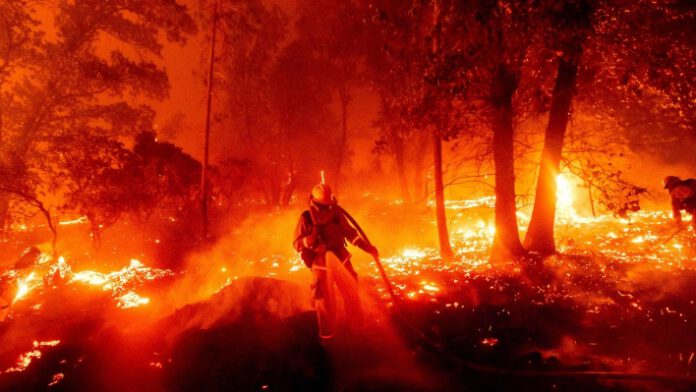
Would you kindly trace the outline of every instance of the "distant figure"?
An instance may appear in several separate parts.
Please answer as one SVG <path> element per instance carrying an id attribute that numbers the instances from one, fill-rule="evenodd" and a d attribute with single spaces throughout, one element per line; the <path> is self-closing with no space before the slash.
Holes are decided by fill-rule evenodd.
<path id="1" fill-rule="evenodd" d="M 336 331 L 336 303 L 334 287 L 335 282 L 342 295 L 349 324 L 360 328 L 363 324 L 363 315 L 357 285 L 357 275 L 351 263 L 351 255 L 346 248 L 346 240 L 375 257 L 379 257 L 377 249 L 365 241 L 348 222 L 328 185 L 321 183 L 313 188 L 309 200 L 309 209 L 303 212 L 296 227 L 293 244 L 294 248 L 299 252 L 306 266 L 312 270 L 313 277 L 312 292 L 319 325 L 319 334 L 322 339 L 331 339 Z"/>
<path id="2" fill-rule="evenodd" d="M 696 231 L 696 219 L 694 215 L 696 212 L 696 179 L 690 179 L 682 180 L 678 177 L 672 176 L 668 176 L 663 181 L 664 188 L 667 189 L 670 195 L 674 220 L 680 226 L 682 222 L 681 214 L 681 210 L 684 210 L 691 215 L 692 219 L 691 220 L 692 226 Z"/>

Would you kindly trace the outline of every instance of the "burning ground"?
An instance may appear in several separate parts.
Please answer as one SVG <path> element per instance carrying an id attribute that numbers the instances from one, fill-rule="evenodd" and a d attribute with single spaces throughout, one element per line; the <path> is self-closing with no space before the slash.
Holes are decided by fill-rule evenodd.
<path id="1" fill-rule="evenodd" d="M 309 295 L 309 274 L 284 241 L 295 215 L 282 214 L 250 219 L 248 225 L 258 226 L 252 237 L 268 239 L 264 246 L 244 240 L 250 233 L 244 225 L 207 252 L 192 256 L 186 266 L 176 270 L 152 267 L 155 262 L 135 259 L 105 264 L 38 253 L 30 254 L 3 273 L 3 298 L 7 299 L 0 324 L 0 390 L 540 390 L 689 390 L 694 383 L 603 380 L 595 377 L 555 377 L 557 371 L 595 371 L 696 376 L 696 336 L 692 330 L 696 311 L 696 239 L 691 229 L 676 233 L 667 211 L 642 212 L 625 219 L 603 216 L 588 218 L 571 214 L 560 218 L 557 230 L 561 254 L 541 261 L 531 258 L 521 263 L 490 264 L 487 258 L 493 232 L 486 199 L 451 203 L 453 241 L 458 251 L 456 261 L 444 265 L 427 235 L 417 235 L 415 228 L 431 225 L 428 212 L 406 214 L 398 204 L 360 213 L 382 251 L 384 266 L 394 285 L 402 313 L 398 313 L 375 268 L 364 255 L 354 252 L 370 322 L 364 331 L 342 330 L 335 342 L 324 346 L 318 341 Z M 509 374 L 506 370 L 540 372 L 532 377 Z M 488 368 L 475 370 L 469 364 Z"/>

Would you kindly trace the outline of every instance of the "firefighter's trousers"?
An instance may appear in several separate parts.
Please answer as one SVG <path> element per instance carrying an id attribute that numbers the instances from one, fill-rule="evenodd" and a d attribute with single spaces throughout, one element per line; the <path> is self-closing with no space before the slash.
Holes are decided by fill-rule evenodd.
<path id="1" fill-rule="evenodd" d="M 349 257 L 341 262 L 333 252 L 328 252 L 318 257 L 312 267 L 313 279 L 312 285 L 314 304 L 317 315 L 320 338 L 329 339 L 335 335 L 337 327 L 337 305 L 335 293 L 335 286 L 337 286 L 343 299 L 346 316 L 349 326 L 357 328 L 361 327 L 364 322 L 357 281 L 352 270 Z"/>

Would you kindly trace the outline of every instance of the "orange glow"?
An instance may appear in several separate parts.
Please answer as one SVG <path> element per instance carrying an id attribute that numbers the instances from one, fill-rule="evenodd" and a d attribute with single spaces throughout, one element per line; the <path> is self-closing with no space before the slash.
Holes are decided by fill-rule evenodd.
<path id="1" fill-rule="evenodd" d="M 39 286 L 41 279 L 37 278 L 36 273 L 32 271 L 25 279 L 19 278 L 17 279 L 18 289 L 16 294 L 12 302 L 13 304 L 22 299 L 26 297 L 30 291 Z"/>
<path id="2" fill-rule="evenodd" d="M 58 345 L 60 342 L 60 340 L 52 340 L 48 341 L 33 341 L 33 349 L 21 355 L 20 356 L 13 367 L 8 368 L 4 371 L 5 373 L 20 372 L 24 371 L 31 363 L 35 359 L 39 359 L 42 355 L 41 348 L 46 347 L 52 347 Z"/>
<path id="3" fill-rule="evenodd" d="M 52 380 L 51 381 L 48 385 L 49 387 L 57 384 L 62 380 L 64 379 L 64 374 L 62 373 L 57 373 L 52 376 Z"/>
<path id="4" fill-rule="evenodd" d="M 565 174 L 559 174 L 556 179 L 556 184 L 557 188 L 556 192 L 557 202 L 557 212 L 560 218 L 572 219 L 578 216 L 573 207 L 574 200 L 572 187 L 571 183 Z"/>
<path id="5" fill-rule="evenodd" d="M 151 300 L 148 298 L 139 296 L 139 295 L 133 292 L 129 292 L 119 297 L 118 304 L 119 307 L 124 309 L 137 307 L 148 304 Z"/>
<path id="6" fill-rule="evenodd" d="M 498 343 L 498 339 L 496 338 L 485 338 L 481 340 L 481 343 L 486 346 L 492 347 L 496 345 Z"/>
<path id="7" fill-rule="evenodd" d="M 137 259 L 132 259 L 128 266 L 116 271 L 105 273 L 89 270 L 73 272 L 71 267 L 61 255 L 55 263 L 50 266 L 43 276 L 37 270 L 33 271 L 25 278 L 17 278 L 17 291 L 11 304 L 27 298 L 29 294 L 46 280 L 58 277 L 69 284 L 74 283 L 80 283 L 98 287 L 105 291 L 111 291 L 118 307 L 125 309 L 142 306 L 149 303 L 150 299 L 139 295 L 131 289 L 134 284 L 140 284 L 160 278 L 173 275 L 173 271 L 147 267 Z M 42 259 L 47 258 L 42 255 Z"/>

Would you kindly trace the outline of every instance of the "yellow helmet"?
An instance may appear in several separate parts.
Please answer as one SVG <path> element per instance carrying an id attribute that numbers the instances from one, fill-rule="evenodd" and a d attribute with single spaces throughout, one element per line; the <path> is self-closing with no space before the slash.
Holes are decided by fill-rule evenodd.
<path id="1" fill-rule="evenodd" d="M 333 194 L 330 187 L 324 183 L 320 183 L 313 188 L 311 192 L 310 200 L 313 202 L 324 205 L 332 205 L 336 204 L 336 199 Z"/>

